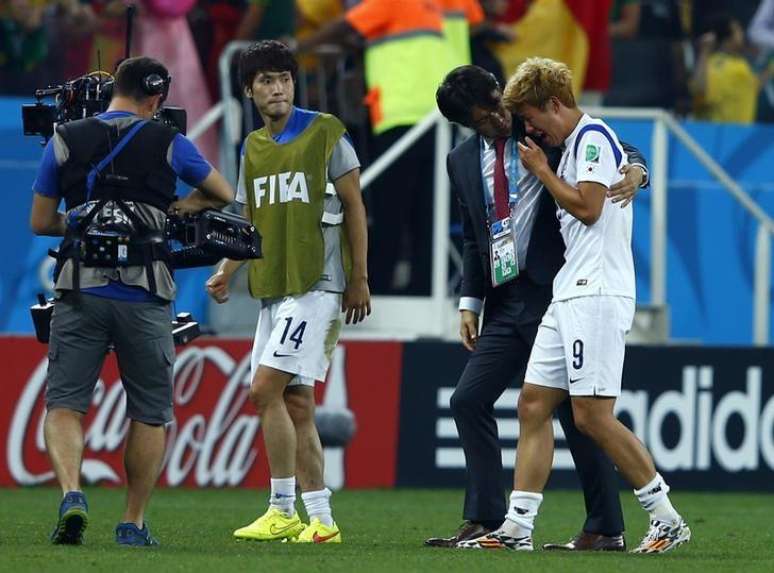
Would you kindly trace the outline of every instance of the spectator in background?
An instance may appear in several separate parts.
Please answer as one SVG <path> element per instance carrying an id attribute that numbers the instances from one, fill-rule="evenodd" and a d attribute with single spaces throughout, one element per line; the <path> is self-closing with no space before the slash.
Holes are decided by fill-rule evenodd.
<path id="1" fill-rule="evenodd" d="M 768 72 L 759 78 L 743 55 L 745 44 L 744 32 L 741 23 L 727 14 L 719 13 L 708 19 L 708 30 L 699 40 L 699 54 L 691 83 L 694 99 L 694 109 L 697 117 L 717 122 L 744 123 L 752 123 L 756 116 L 758 94 L 763 80 L 767 80 Z"/>
<path id="2" fill-rule="evenodd" d="M 687 87 L 689 74 L 686 69 L 686 54 L 685 31 L 690 23 L 690 4 L 685 0 L 615 0 L 610 15 L 608 30 L 612 40 L 612 79 L 604 100 L 605 106 L 644 107 L 659 107 L 674 109 L 683 114 L 691 110 L 691 99 Z"/>
<path id="3" fill-rule="evenodd" d="M 516 18 L 512 25 L 516 41 L 509 44 L 505 43 L 496 45 L 494 49 L 507 75 L 528 58 L 538 55 L 566 63 L 572 72 L 574 94 L 580 94 L 583 89 L 600 94 L 606 91 L 609 85 L 611 66 L 610 39 L 608 33 L 609 14 L 612 0 L 534 0 L 528 3 L 524 0 L 513 0 L 514 8 L 508 8 L 503 17 Z"/>
<path id="4" fill-rule="evenodd" d="M 221 95 L 219 71 L 219 59 L 225 47 L 232 41 L 249 41 L 264 39 L 273 39 L 293 35 L 295 30 L 295 2 L 291 0 L 199 0 L 197 9 L 189 11 L 188 18 L 206 76 L 207 85 L 213 99 L 218 99 Z M 237 93 L 241 92 L 237 79 L 236 57 L 232 63 L 232 91 Z"/>
<path id="5" fill-rule="evenodd" d="M 451 59 L 449 63 L 450 70 L 462 65 L 468 65 L 472 62 L 471 49 L 471 36 L 476 28 L 484 23 L 484 13 L 479 0 L 440 0 L 443 20 L 443 31 Z"/>
<path id="6" fill-rule="evenodd" d="M 501 84 L 505 83 L 506 78 L 501 64 L 493 50 L 495 45 L 514 42 L 515 36 L 512 27 L 513 20 L 516 18 L 514 10 L 519 8 L 518 4 L 524 4 L 525 0 L 475 0 L 481 8 L 482 20 L 475 24 L 475 12 L 471 11 L 468 20 L 470 28 L 470 47 L 472 63 L 481 67 L 493 74 Z"/>
<path id="7" fill-rule="evenodd" d="M 240 41 L 249 41 L 295 37 L 296 24 L 295 17 L 295 0 L 242 0 L 246 6 L 240 21 L 237 26 L 233 40 Z M 232 93 L 239 93 L 243 91 L 236 80 L 238 76 L 237 69 L 237 57 L 231 61 Z M 262 127 L 262 119 L 258 113 L 253 116 L 254 127 Z M 220 58 L 219 52 L 214 58 Z"/>
<path id="8" fill-rule="evenodd" d="M 100 67 L 104 70 L 111 71 L 115 69 L 117 65 L 125 56 L 126 14 L 126 5 L 123 0 L 93 0 L 91 5 L 97 19 L 92 43 L 88 55 L 90 59 L 89 69 L 96 69 Z"/>
<path id="9" fill-rule="evenodd" d="M 638 35 L 641 10 L 640 0 L 614 0 L 612 5 L 610 14 L 609 35 L 611 39 L 632 39 Z"/>
<path id="10" fill-rule="evenodd" d="M 69 71 L 66 58 L 67 48 L 73 40 L 90 31 L 94 18 L 90 8 L 81 4 L 78 0 L 10 0 L 0 4 L 0 84 L 4 93 L 28 94 L 35 89 L 63 79 L 63 74 Z M 66 49 L 48 49 L 52 46 L 62 46 Z"/>
<path id="11" fill-rule="evenodd" d="M 170 104 L 180 106 L 186 109 L 189 128 L 193 126 L 202 118 L 212 105 L 186 16 L 195 4 L 195 0 L 143 0 L 136 28 L 137 34 L 133 52 L 156 59 L 164 63 L 173 78 L 168 99 Z M 219 158 L 216 129 L 212 127 L 200 136 L 197 142 L 197 146 L 208 161 L 216 167 Z"/>
<path id="12" fill-rule="evenodd" d="M 345 124 L 353 116 L 340 111 L 348 102 L 337 101 L 334 83 L 327 80 L 334 78 L 338 81 L 345 81 L 345 73 L 339 73 L 338 65 L 343 62 L 337 49 L 324 54 L 305 54 L 298 57 L 299 68 L 307 79 L 297 88 L 302 101 L 313 102 L 320 111 L 327 113 L 336 113 Z M 313 35 L 330 22 L 344 13 L 344 8 L 341 0 L 296 0 L 296 30 L 295 37 L 300 41 Z M 363 94 L 361 73 L 357 87 L 357 94 L 351 94 L 358 104 L 362 100 Z"/>
<path id="13" fill-rule="evenodd" d="M 334 19 L 342 15 L 344 11 L 344 7 L 341 0 L 296 0 L 297 17 L 298 19 L 296 32 L 299 39 L 310 36 Z"/>
<path id="14" fill-rule="evenodd" d="M 683 16 L 687 16 L 686 12 L 690 12 L 691 24 L 691 30 L 698 34 L 707 29 L 708 24 L 713 20 L 716 14 L 724 13 L 737 20 L 744 29 L 749 25 L 762 0 L 643 0 L 643 11 L 645 7 L 645 3 L 650 4 L 662 5 L 666 4 L 679 5 L 679 9 Z"/>
<path id="15" fill-rule="evenodd" d="M 61 4 L 60 10 L 65 10 L 70 16 L 59 21 L 57 45 L 62 47 L 60 51 L 64 57 L 63 68 L 63 77 L 68 79 L 81 76 L 90 71 L 89 66 L 94 34 L 97 29 L 99 21 L 91 4 L 77 0 L 68 0 Z"/>
<path id="16" fill-rule="evenodd" d="M 375 157 L 383 153 L 435 108 L 434 93 L 446 70 L 448 60 L 442 32 L 441 7 L 433 0 L 364 0 L 312 36 L 299 42 L 298 50 L 303 52 L 323 43 L 348 44 L 353 37 L 361 43 L 365 42 L 365 68 L 368 93 L 366 98 L 375 140 Z M 434 154 L 434 132 L 430 131 L 404 153 L 374 183 L 369 193 L 369 210 L 372 220 L 369 273 L 373 292 L 380 294 L 415 294 L 426 295 L 430 293 Z M 400 273 L 396 271 L 400 259 L 408 253 L 410 272 L 406 288 L 402 288 Z"/>
<path id="17" fill-rule="evenodd" d="M 291 0 L 247 0 L 247 9 L 237 29 L 235 39 L 248 41 L 266 39 L 275 39 L 288 36 L 293 36 L 295 31 L 295 2 Z"/>
<path id="18" fill-rule="evenodd" d="M 762 0 L 760 5 L 751 22 L 748 33 L 751 40 L 761 51 L 758 63 L 763 66 L 768 67 L 774 62 L 774 0 Z M 763 87 L 758 104 L 757 120 L 764 122 L 774 122 L 774 83 L 770 79 Z"/>
<path id="19" fill-rule="evenodd" d="M 234 40 L 246 10 L 246 0 L 200 0 L 198 9 L 189 12 L 188 17 L 194 39 L 198 48 L 201 62 L 204 68 L 207 82 L 211 97 L 216 100 L 220 97 L 219 72 L 218 66 L 220 56 L 227 44 Z"/>
<path id="20" fill-rule="evenodd" d="M 685 39 L 685 33 L 692 27 L 692 13 L 702 10 L 696 10 L 695 1 L 691 0 L 641 0 L 638 30 L 638 37 L 680 40 Z M 705 4 L 708 0 L 702 0 Z"/>
<path id="21" fill-rule="evenodd" d="M 0 81 L 3 93 L 25 94 L 36 87 L 44 78 L 46 74 L 45 66 L 48 54 L 48 38 L 43 23 L 45 7 L 45 2 L 30 0 L 12 0 L 0 7 Z"/>

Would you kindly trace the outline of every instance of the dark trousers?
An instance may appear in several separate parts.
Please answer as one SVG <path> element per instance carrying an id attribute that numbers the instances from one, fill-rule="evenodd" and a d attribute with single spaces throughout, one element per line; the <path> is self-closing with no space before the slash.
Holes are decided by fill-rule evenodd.
<path id="1" fill-rule="evenodd" d="M 531 319 L 545 310 L 545 303 L 541 303 L 536 288 L 525 284 L 520 277 L 516 285 L 499 298 L 489 296 L 482 333 L 451 398 L 450 404 L 465 454 L 467 482 L 463 518 L 475 522 L 501 522 L 507 510 L 505 499 L 500 446 L 493 405 L 506 388 L 516 384 L 521 385 L 539 322 Z M 623 532 L 624 526 L 618 488 L 618 476 L 612 462 L 594 442 L 575 427 L 569 399 L 562 403 L 557 412 L 582 485 L 587 516 L 583 529 L 588 532 L 617 536 Z"/>
<path id="2" fill-rule="evenodd" d="M 369 232 L 369 283 L 374 294 L 396 294 L 429 295 L 432 265 L 434 144 L 435 130 L 431 129 L 400 157 L 376 180 L 367 192 L 368 213 L 371 224 Z M 393 128 L 375 137 L 375 158 L 386 151 L 413 126 Z M 411 267 L 411 278 L 407 288 L 396 291 L 391 287 L 396 264 L 407 253 Z"/>

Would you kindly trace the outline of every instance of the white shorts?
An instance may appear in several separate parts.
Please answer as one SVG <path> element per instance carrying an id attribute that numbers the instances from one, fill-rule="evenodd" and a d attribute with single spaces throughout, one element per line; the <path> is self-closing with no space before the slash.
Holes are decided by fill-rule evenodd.
<path id="1" fill-rule="evenodd" d="M 621 391 L 621 381 L 625 351 L 625 336 L 632 326 L 636 303 L 632 298 L 599 295 L 580 297 L 551 303 L 542 320 L 533 346 L 525 376 L 525 382 L 568 391 L 571 396 L 595 396 L 618 397 Z"/>
<path id="2" fill-rule="evenodd" d="M 251 372 L 253 377 L 259 365 L 263 365 L 296 375 L 288 386 L 298 385 L 314 386 L 316 380 L 324 381 L 329 366 L 332 353 L 338 341 L 341 328 L 340 318 L 342 294 L 315 290 L 301 295 L 284 297 L 264 304 L 259 315 L 251 358 Z"/>

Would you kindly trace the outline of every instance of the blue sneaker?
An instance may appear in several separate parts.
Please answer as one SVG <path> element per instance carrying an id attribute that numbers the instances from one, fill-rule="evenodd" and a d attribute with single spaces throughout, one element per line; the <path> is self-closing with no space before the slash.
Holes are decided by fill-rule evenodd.
<path id="1" fill-rule="evenodd" d="M 115 531 L 116 541 L 119 545 L 134 546 L 159 546 L 159 541 L 151 535 L 147 523 L 144 523 L 142 529 L 138 528 L 134 523 L 128 522 L 117 524 Z"/>
<path id="2" fill-rule="evenodd" d="M 88 504 L 85 496 L 82 492 L 74 491 L 66 493 L 59 507 L 59 519 L 56 527 L 50 537 L 52 543 L 57 544 L 62 544 L 79 545 L 83 543 L 83 534 L 88 524 Z"/>

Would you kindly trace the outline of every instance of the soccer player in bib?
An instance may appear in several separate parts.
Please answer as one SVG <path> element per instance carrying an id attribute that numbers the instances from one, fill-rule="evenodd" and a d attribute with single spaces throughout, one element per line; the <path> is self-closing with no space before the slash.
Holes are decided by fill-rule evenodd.
<path id="1" fill-rule="evenodd" d="M 277 41 L 260 41 L 244 51 L 240 60 L 240 80 L 247 96 L 251 97 L 266 126 L 247 135 L 243 147 L 236 200 L 244 205 L 245 216 L 253 222 L 262 237 L 263 258 L 249 262 L 249 287 L 251 295 L 260 300 L 261 307 L 252 352 L 250 398 L 260 417 L 271 476 L 271 493 L 268 510 L 252 523 L 233 532 L 236 538 L 267 541 L 278 540 L 318 543 L 339 543 L 343 537 L 331 513 L 330 492 L 323 483 L 323 452 L 314 419 L 314 381 L 324 380 L 341 327 L 340 313 L 345 311 L 347 323 L 358 323 L 370 313 L 370 296 L 366 271 L 367 242 L 366 215 L 359 184 L 359 162 L 342 123 L 333 116 L 293 107 L 297 63 L 288 47 Z M 225 259 L 206 285 L 209 293 L 218 303 L 227 301 L 229 280 L 241 263 Z M 295 508 L 297 483 L 310 523 L 303 524 Z"/>
<path id="2" fill-rule="evenodd" d="M 571 73 L 566 65 L 544 58 L 532 58 L 521 64 L 508 83 L 503 98 L 507 107 L 524 118 L 528 134 L 539 135 L 548 145 L 564 147 L 557 173 L 549 167 L 544 153 L 528 135 L 518 149 L 523 164 L 542 181 L 557 203 L 561 233 L 565 243 L 565 262 L 553 282 L 553 299 L 540 324 L 528 364 L 518 406 L 520 430 L 514 484 L 505 521 L 497 531 L 471 541 L 460 543 L 461 547 L 533 550 L 532 531 L 552 464 L 554 441 L 552 423 L 553 412 L 569 393 L 576 426 L 599 444 L 631 485 L 640 504 L 650 515 L 650 528 L 634 553 L 663 553 L 689 541 L 691 532 L 668 498 L 669 487 L 656 470 L 652 457 L 636 436 L 613 415 L 616 397 L 620 395 L 626 336 L 635 313 L 635 283 L 631 243 L 633 206 L 614 204 L 608 196 L 609 188 L 623 178 L 618 169 L 627 158 L 615 133 L 606 124 L 583 113 L 575 103 L 571 85 Z"/>

